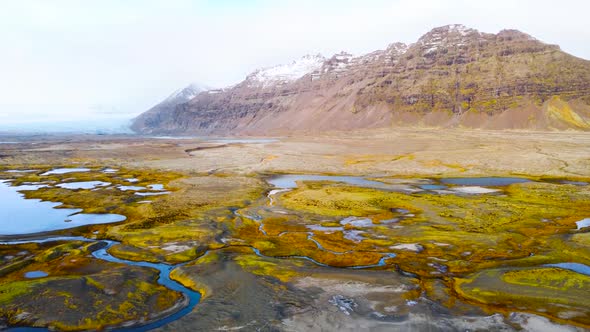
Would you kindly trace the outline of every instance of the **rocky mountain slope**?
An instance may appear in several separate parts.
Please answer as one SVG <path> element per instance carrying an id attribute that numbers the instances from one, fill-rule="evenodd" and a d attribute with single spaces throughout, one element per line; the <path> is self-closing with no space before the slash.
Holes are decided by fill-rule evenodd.
<path id="1" fill-rule="evenodd" d="M 259 70 L 248 76 L 243 82 L 226 89 L 203 92 L 186 102 L 158 111 L 153 109 L 139 116 L 132 127 L 138 132 L 156 134 L 238 134 L 273 135 L 294 132 L 312 132 L 402 126 L 448 127 L 453 126 L 495 129 L 567 129 L 590 130 L 590 62 L 565 53 L 558 46 L 546 44 L 524 33 L 514 30 L 504 30 L 496 34 L 483 33 L 460 25 L 449 25 L 433 29 L 413 44 L 393 43 L 385 49 L 357 57 L 343 52 L 326 59 L 320 56 L 307 56 L 290 64 Z"/>
<path id="2" fill-rule="evenodd" d="M 196 83 L 192 83 L 185 87 L 180 89 L 178 89 L 161 102 L 142 114 L 132 122 L 132 129 L 136 131 L 141 131 L 141 128 L 145 128 L 157 126 L 162 121 L 170 117 L 176 106 L 189 101 L 195 97 L 201 92 L 211 90 L 210 87 Z"/>

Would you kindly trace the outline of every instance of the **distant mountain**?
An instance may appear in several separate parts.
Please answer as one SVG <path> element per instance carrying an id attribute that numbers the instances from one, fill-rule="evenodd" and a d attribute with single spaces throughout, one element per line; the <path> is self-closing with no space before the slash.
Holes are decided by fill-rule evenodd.
<path id="1" fill-rule="evenodd" d="M 141 131 L 146 128 L 156 125 L 161 121 L 172 113 L 177 105 L 187 102 L 197 96 L 201 92 L 211 90 L 210 87 L 196 83 L 191 83 L 190 85 L 175 91 L 165 99 L 133 120 L 131 127 L 132 130 L 137 131 Z"/>
<path id="2" fill-rule="evenodd" d="M 229 88 L 202 92 L 193 98 L 162 111 L 152 109 L 142 115 L 135 121 L 133 129 L 140 133 L 221 135 L 238 134 L 274 135 L 295 132 L 311 132 L 404 126 L 488 128 L 489 129 L 590 130 L 590 62 L 564 53 L 558 46 L 546 44 L 518 30 L 504 30 L 496 34 L 483 33 L 460 25 L 449 25 L 433 29 L 413 44 L 393 43 L 385 49 L 357 57 L 343 52 L 326 59 L 319 55 L 304 57 L 290 64 L 257 70 L 240 83 Z"/>
<path id="3" fill-rule="evenodd" d="M 265 88 L 283 85 L 291 83 L 299 79 L 309 73 L 319 70 L 322 66 L 326 59 L 319 54 L 317 55 L 307 55 L 289 64 L 260 69 L 249 75 L 246 80 L 251 88 Z"/>

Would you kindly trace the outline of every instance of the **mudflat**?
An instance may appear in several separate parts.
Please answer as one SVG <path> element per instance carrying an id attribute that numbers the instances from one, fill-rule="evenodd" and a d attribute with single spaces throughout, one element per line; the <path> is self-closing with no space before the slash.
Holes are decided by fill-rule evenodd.
<path id="1" fill-rule="evenodd" d="M 3 165 L 41 163 L 48 161 L 55 163 L 66 162 L 76 159 L 80 162 L 103 162 L 138 167 L 150 167 L 192 172 L 222 172 L 244 174 L 259 172 L 361 174 L 380 173 L 394 175 L 469 175 L 518 174 L 540 176 L 582 177 L 589 176 L 590 137 L 586 132 L 570 131 L 498 131 L 424 128 L 416 129 L 401 128 L 393 129 L 326 133 L 322 135 L 281 137 L 275 141 L 250 139 L 245 142 L 230 143 L 186 137 L 182 139 L 168 137 L 156 138 L 119 137 L 106 136 L 38 137 L 31 141 L 27 140 L 19 144 L 7 144 L 2 147 L 2 157 L 0 161 Z"/>

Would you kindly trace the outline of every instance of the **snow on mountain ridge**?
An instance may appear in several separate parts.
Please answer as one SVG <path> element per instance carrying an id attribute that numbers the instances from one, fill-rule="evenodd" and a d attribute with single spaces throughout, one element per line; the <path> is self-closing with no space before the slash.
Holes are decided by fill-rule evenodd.
<path id="1" fill-rule="evenodd" d="M 180 103 L 188 101 L 196 96 L 201 92 L 211 90 L 212 88 L 208 86 L 197 83 L 192 83 L 187 86 L 183 88 L 179 89 L 172 93 L 169 97 L 164 100 L 167 101 L 172 101 L 176 103 Z"/>
<path id="2" fill-rule="evenodd" d="M 421 37 L 416 44 L 422 49 L 422 55 L 427 56 L 431 55 L 440 48 L 446 45 L 461 46 L 465 45 L 470 36 L 475 35 L 480 36 L 481 34 L 477 30 L 469 28 L 460 24 L 452 24 L 433 29 Z"/>
<path id="3" fill-rule="evenodd" d="M 315 55 L 307 55 L 288 64 L 279 65 L 260 69 L 251 74 L 247 79 L 252 85 L 258 85 L 263 87 L 267 87 L 277 83 L 294 81 L 321 68 L 326 59 L 322 55 L 319 54 Z"/>

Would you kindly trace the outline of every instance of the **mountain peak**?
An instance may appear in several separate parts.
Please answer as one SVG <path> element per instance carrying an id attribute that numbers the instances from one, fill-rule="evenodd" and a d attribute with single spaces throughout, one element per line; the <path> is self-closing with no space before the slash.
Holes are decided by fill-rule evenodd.
<path id="1" fill-rule="evenodd" d="M 528 34 L 525 33 L 515 29 L 505 29 L 500 31 L 497 35 L 498 38 L 501 38 L 511 40 L 530 40 L 537 41 L 537 39 Z"/>
<path id="2" fill-rule="evenodd" d="M 321 68 L 326 59 L 320 54 L 308 54 L 288 64 L 285 64 L 259 69 L 247 77 L 247 80 L 250 86 L 267 87 L 276 84 L 282 84 L 294 81 Z"/>
<path id="3" fill-rule="evenodd" d="M 445 48 L 449 46 L 462 46 L 466 44 L 471 40 L 478 39 L 482 36 L 479 31 L 472 29 L 460 24 L 453 24 L 435 28 L 422 36 L 415 45 L 419 47 L 423 56 L 428 56 L 441 48 Z"/>
<path id="4" fill-rule="evenodd" d="M 458 37 L 464 37 L 473 34 L 480 34 L 477 30 L 470 28 L 460 24 L 452 24 L 434 28 L 422 36 L 418 41 L 427 41 L 431 39 L 444 38 L 448 38 L 449 36 Z"/>
<path id="5" fill-rule="evenodd" d="M 386 52 L 392 54 L 402 54 L 406 52 L 409 47 L 407 44 L 400 42 L 394 42 L 396 43 L 389 44 L 387 48 L 386 47 Z"/>
<path id="6" fill-rule="evenodd" d="M 194 82 L 183 88 L 177 90 L 173 92 L 170 96 L 165 99 L 165 101 L 172 101 L 176 104 L 188 101 L 196 96 L 201 92 L 206 91 L 211 89 L 211 87 L 195 82 Z"/>

